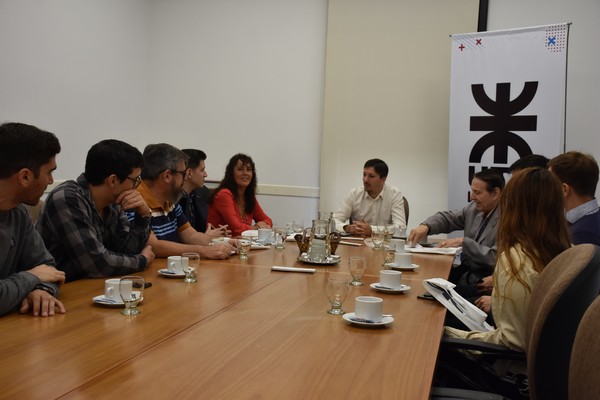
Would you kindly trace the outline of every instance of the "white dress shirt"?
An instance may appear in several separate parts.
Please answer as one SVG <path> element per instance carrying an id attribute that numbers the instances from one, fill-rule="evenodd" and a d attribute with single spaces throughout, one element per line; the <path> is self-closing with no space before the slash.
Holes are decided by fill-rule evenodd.
<path id="1" fill-rule="evenodd" d="M 365 221 L 372 226 L 377 224 L 378 222 L 391 223 L 395 225 L 397 229 L 406 230 L 406 222 L 404 210 L 404 199 L 402 194 L 398 188 L 385 184 L 382 190 L 376 198 L 372 198 L 364 189 L 362 186 L 352 189 L 350 193 L 341 203 L 339 208 L 333 215 L 336 225 L 336 230 L 343 232 L 344 225 L 347 225 L 350 218 L 354 221 Z"/>

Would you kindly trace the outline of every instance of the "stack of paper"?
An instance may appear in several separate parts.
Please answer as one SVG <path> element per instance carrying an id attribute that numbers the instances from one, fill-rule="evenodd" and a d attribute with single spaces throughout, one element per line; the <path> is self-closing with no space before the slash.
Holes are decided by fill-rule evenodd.
<path id="1" fill-rule="evenodd" d="M 427 291 L 431 294 L 460 320 L 468 327 L 472 330 L 483 331 L 490 331 L 494 329 L 485 322 L 487 314 L 465 299 L 454 290 L 455 285 L 447 280 L 440 278 L 431 278 L 423 281 L 423 285 Z"/>

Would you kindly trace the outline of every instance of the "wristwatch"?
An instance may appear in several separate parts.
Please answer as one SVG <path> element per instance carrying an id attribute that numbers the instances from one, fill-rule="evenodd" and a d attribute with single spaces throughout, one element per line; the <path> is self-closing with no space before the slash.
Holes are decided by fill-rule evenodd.
<path id="1" fill-rule="evenodd" d="M 427 233 L 428 235 L 431 231 L 431 225 L 427 223 L 421 223 L 420 225 L 426 226 L 428 229 Z"/>
<path id="2" fill-rule="evenodd" d="M 53 296 L 55 295 L 53 289 L 47 286 L 42 284 L 37 284 L 34 289 L 41 290 L 42 290 L 48 293 Z"/>

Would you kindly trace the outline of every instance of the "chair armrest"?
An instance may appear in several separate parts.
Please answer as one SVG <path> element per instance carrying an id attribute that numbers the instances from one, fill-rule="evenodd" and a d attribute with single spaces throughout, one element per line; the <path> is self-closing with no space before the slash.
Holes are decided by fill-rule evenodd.
<path id="1" fill-rule="evenodd" d="M 450 388 L 442 387 L 431 387 L 430 399 L 440 400 L 447 399 L 455 399 L 478 400 L 507 400 L 506 398 L 500 395 L 492 393 L 486 392 L 482 392 L 465 389 Z"/>
<path id="2" fill-rule="evenodd" d="M 469 350 L 481 352 L 483 355 L 497 357 L 503 359 L 526 361 L 526 357 L 525 353 L 512 350 L 507 347 L 500 345 L 469 339 L 443 337 L 441 346 L 448 349 L 465 350 Z"/>

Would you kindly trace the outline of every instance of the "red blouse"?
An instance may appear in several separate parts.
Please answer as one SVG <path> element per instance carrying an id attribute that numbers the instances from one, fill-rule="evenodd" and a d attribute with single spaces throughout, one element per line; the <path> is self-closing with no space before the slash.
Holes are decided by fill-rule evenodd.
<path id="1" fill-rule="evenodd" d="M 273 225 L 272 221 L 261 208 L 255 197 L 255 204 L 253 213 L 246 214 L 244 217 L 241 216 L 236 205 L 232 192 L 228 189 L 221 189 L 214 197 L 212 202 L 209 207 L 208 216 L 208 222 L 217 227 L 220 225 L 227 225 L 231 231 L 233 236 L 239 236 L 243 231 L 252 229 L 252 221 L 260 222 L 264 222 L 271 226 Z"/>

